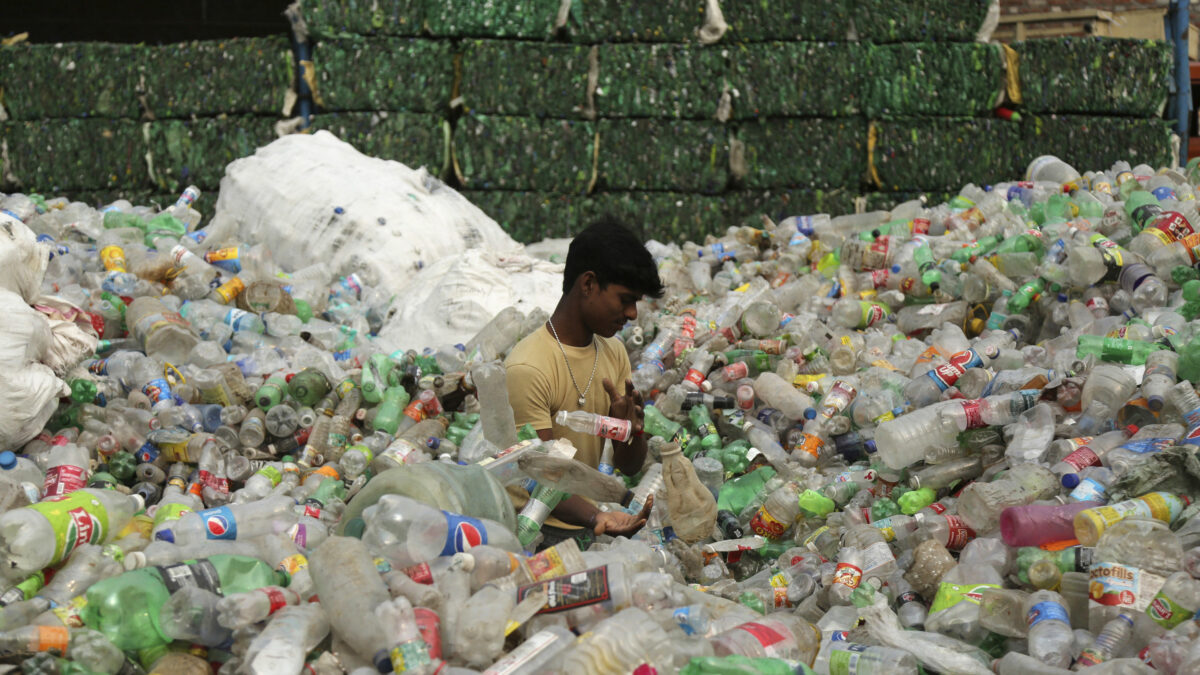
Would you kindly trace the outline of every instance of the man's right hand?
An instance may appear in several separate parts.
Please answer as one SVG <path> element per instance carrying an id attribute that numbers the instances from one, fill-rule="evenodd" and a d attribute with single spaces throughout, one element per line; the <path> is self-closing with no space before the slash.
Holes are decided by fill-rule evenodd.
<path id="1" fill-rule="evenodd" d="M 631 536 L 644 526 L 653 507 L 654 496 L 650 495 L 640 513 L 635 515 L 626 513 L 622 511 L 602 511 L 597 513 L 594 530 L 595 535 L 607 534 L 614 537 L 619 536 Z"/>

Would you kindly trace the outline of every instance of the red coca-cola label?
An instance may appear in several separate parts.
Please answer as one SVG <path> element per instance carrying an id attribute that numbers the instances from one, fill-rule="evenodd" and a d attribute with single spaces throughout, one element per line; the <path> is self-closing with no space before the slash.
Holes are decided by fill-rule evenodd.
<path id="1" fill-rule="evenodd" d="M 982 404 L 980 400 L 967 400 L 962 403 L 962 407 L 966 420 L 966 429 L 973 429 L 985 426 L 982 417 Z"/>
<path id="2" fill-rule="evenodd" d="M 72 465 L 58 465 L 47 470 L 44 481 L 43 490 L 45 497 L 61 496 L 73 492 L 86 486 L 87 472 L 80 467 Z"/>
<path id="3" fill-rule="evenodd" d="M 1090 466 L 1097 466 L 1101 464 L 1101 461 L 1097 454 L 1087 446 L 1083 446 L 1069 454 L 1062 461 L 1073 467 L 1078 471 Z"/>
<path id="4" fill-rule="evenodd" d="M 433 585 L 434 581 L 430 567 L 426 562 L 403 569 L 403 572 L 411 579 L 417 583 L 427 585 Z"/>
<path id="5" fill-rule="evenodd" d="M 948 526 L 948 531 L 946 548 L 950 550 L 960 550 L 968 543 L 975 538 L 976 534 L 959 516 L 953 515 L 943 514 Z"/>

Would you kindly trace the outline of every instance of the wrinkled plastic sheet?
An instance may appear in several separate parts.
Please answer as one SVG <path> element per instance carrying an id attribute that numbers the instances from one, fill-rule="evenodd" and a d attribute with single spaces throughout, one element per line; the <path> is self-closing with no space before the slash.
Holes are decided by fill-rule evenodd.
<path id="1" fill-rule="evenodd" d="M 901 44 L 860 47 L 869 76 L 864 79 L 864 108 L 868 117 L 923 116 L 972 116 L 987 113 L 998 105 L 1004 86 L 1004 67 L 1000 45 L 972 43 L 907 43 Z"/>
<path id="2" fill-rule="evenodd" d="M 398 161 L 412 167 L 425 166 L 433 175 L 439 175 L 447 163 L 446 123 L 439 115 L 395 112 L 324 114 L 315 116 L 310 131 L 327 130 L 368 156 Z"/>
<path id="3" fill-rule="evenodd" d="M 747 41 L 794 40 L 821 41 L 846 39 L 854 6 L 847 0 L 741 0 L 736 2 L 725 2 L 721 4 L 722 12 L 729 26 L 729 30 L 723 41 Z"/>
<path id="4" fill-rule="evenodd" d="M 359 111 L 390 110 L 420 112 L 440 112 L 448 109 L 454 78 L 453 46 L 447 41 L 395 38 L 328 40 L 318 42 L 313 49 L 313 62 L 317 80 L 316 99 L 321 109 L 328 111 Z"/>
<path id="5" fill-rule="evenodd" d="M 553 33 L 554 23 L 561 4 L 559 0 L 488 0 L 484 2 L 448 2 L 444 0 L 424 0 L 421 11 L 425 26 L 432 35 L 440 37 L 490 37 L 546 39 Z"/>
<path id="6" fill-rule="evenodd" d="M 145 48 L 140 46 L 98 43 L 32 44 L 22 43 L 9 47 L 0 48 L 0 100 L 11 119 L 20 120 L 79 117 L 136 118 L 141 113 L 137 98 L 138 78 L 136 64 Z"/>
<path id="7" fill-rule="evenodd" d="M 878 43 L 935 41 L 966 42 L 973 41 L 984 24 L 991 0 L 917 0 L 906 2 L 896 2 L 888 0 L 859 0 L 851 4 L 853 21 L 859 39 Z"/>
<path id="8" fill-rule="evenodd" d="M 704 22 L 704 0 L 660 0 L 631 2 L 627 0 L 583 0 L 572 2 L 567 26 L 573 41 L 589 44 L 605 42 L 686 42 L 694 40 L 696 31 Z M 552 19 L 560 3 L 554 1 L 555 9 L 551 15 Z"/>
<path id="9" fill-rule="evenodd" d="M 759 117 L 828 117 L 858 114 L 861 107 L 863 80 L 867 73 L 862 59 L 863 47 L 852 43 L 798 42 L 774 42 L 770 43 L 733 45 L 727 48 L 730 58 L 730 81 L 733 117 L 740 119 Z"/>
<path id="10" fill-rule="evenodd" d="M 194 184 L 204 190 L 214 190 L 218 188 L 226 167 L 233 160 L 253 154 L 256 149 L 275 140 L 275 119 L 249 116 L 160 121 L 145 124 L 145 152 L 149 153 L 150 173 L 154 186 L 161 192 L 180 192 L 189 184 Z"/>
<path id="11" fill-rule="evenodd" d="M 741 182 L 747 188 L 801 187 L 808 189 L 859 186 L 866 168 L 867 123 L 864 119 L 847 117 L 831 119 L 775 119 L 743 123 L 735 134 L 745 145 L 744 154 L 747 173 Z"/>
<path id="12" fill-rule="evenodd" d="M 341 37 L 351 35 L 389 36 L 415 36 L 421 33 L 424 0 L 301 0 L 301 11 L 310 33 L 318 37 Z"/>
<path id="13" fill-rule="evenodd" d="M 713 122 L 659 120 L 652 119 L 628 119 L 624 120 L 604 120 L 600 122 L 599 181 L 603 189 L 614 191 L 674 191 L 708 193 L 721 193 L 728 181 L 728 143 L 727 130 L 723 125 Z"/>
<path id="14" fill-rule="evenodd" d="M 146 106 L 156 119 L 248 113 L 281 116 L 284 112 L 285 99 L 295 77 L 289 40 L 281 36 L 267 37 L 185 42 L 146 47 L 141 52 L 140 75 L 144 80 Z"/>
<path id="15" fill-rule="evenodd" d="M 1017 168 L 1033 158 L 1021 159 L 1015 151 L 1020 133 L 1016 124 L 993 118 L 906 118 L 875 122 L 877 136 L 872 158 L 881 183 L 878 188 L 884 192 L 953 190 L 966 183 L 987 184 L 1003 181 L 1021 173 Z M 1045 151 L 1037 154 L 1057 153 L 1070 146 L 1056 137 L 1053 142 L 1040 143 Z"/>
<path id="16" fill-rule="evenodd" d="M 0 123 L 0 141 L 5 145 L 4 165 L 0 170 L 0 185 L 6 191 L 22 190 L 51 194 L 74 190 L 127 189 L 146 186 L 147 181 L 141 125 L 131 120 L 85 119 L 52 119 L 48 120 Z"/>
<path id="17" fill-rule="evenodd" d="M 1017 168 L 1024 167 L 1039 155 L 1054 154 L 1080 171 L 1108 169 L 1116 161 L 1125 160 L 1132 164 L 1146 163 L 1152 166 L 1163 166 L 1168 164 L 1172 154 L 1170 126 L 1165 120 L 1112 117 L 1047 115 L 1026 117 L 1020 126 L 1020 155 Z M 1013 171 L 1011 175 L 1021 175 L 1021 171 Z"/>
<path id="18" fill-rule="evenodd" d="M 611 117 L 650 117 L 696 119 L 712 119 L 717 111 L 728 69 L 725 49 L 718 46 L 705 47 L 698 44 L 613 44 L 601 46 L 599 52 L 599 88 L 596 105 L 601 115 Z"/>
<path id="19" fill-rule="evenodd" d="M 517 41 L 473 40 L 462 44 L 462 78 L 459 91 L 466 109 L 479 113 L 510 115 L 531 115 L 555 117 L 581 117 L 587 103 L 589 48 L 585 46 Z"/>
<path id="20" fill-rule="evenodd" d="M 1019 77 L 1024 106 L 1034 112 L 1079 113 L 1149 117 L 1159 115 L 1167 101 L 1173 58 L 1171 45 L 1164 41 L 1086 37 L 1045 39 L 1017 42 L 1012 45 L 1020 56 Z"/>
<path id="21" fill-rule="evenodd" d="M 596 125 L 586 121 L 540 119 L 532 117 L 466 115 L 458 120 L 454 135 L 454 154 L 465 189 L 530 190 L 550 192 L 577 193 L 586 191 L 591 179 Z"/>

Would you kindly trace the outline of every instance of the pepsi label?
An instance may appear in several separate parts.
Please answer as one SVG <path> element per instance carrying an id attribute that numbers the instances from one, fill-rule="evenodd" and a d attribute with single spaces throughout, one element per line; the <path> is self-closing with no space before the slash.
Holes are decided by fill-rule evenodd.
<path id="1" fill-rule="evenodd" d="M 485 525 L 480 520 L 448 512 L 442 510 L 447 522 L 447 531 L 446 540 L 440 556 L 449 556 L 456 553 L 465 552 L 474 547 L 488 544 L 488 538 Z"/>
<path id="2" fill-rule="evenodd" d="M 221 506 L 197 512 L 204 527 L 206 538 L 210 540 L 232 540 L 237 538 L 237 524 L 230 508 L 226 506 Z"/>

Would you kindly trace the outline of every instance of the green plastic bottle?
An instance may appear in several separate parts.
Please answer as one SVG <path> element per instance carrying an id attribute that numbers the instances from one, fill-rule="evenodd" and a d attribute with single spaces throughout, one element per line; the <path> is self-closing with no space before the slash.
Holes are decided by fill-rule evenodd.
<path id="1" fill-rule="evenodd" d="M 660 437 L 668 441 L 681 440 L 680 436 L 685 433 L 681 425 L 666 417 L 655 406 L 647 405 L 644 409 L 644 430 L 648 435 Z"/>
<path id="2" fill-rule="evenodd" d="M 287 393 L 287 382 L 284 376 L 280 375 L 271 375 L 263 385 L 258 388 L 254 395 L 255 404 L 262 410 L 266 412 L 283 401 Z"/>
<path id="3" fill-rule="evenodd" d="M 85 625 L 104 634 L 114 645 L 123 650 L 139 650 L 169 643 L 171 639 L 163 633 L 158 614 L 173 592 L 187 586 L 197 586 L 222 595 L 231 595 L 273 585 L 285 585 L 286 578 L 263 561 L 247 556 L 215 555 L 205 559 L 187 561 L 174 565 L 138 569 L 94 583 L 86 592 L 87 603 L 80 614 Z"/>
<path id="4" fill-rule="evenodd" d="M 720 488 L 718 498 L 718 509 L 730 511 L 739 515 L 764 487 L 767 481 L 776 475 L 776 471 L 772 467 L 763 466 L 743 476 L 728 481 Z"/>
<path id="5" fill-rule="evenodd" d="M 897 501 L 902 513 L 908 515 L 912 515 L 934 502 L 936 498 L 936 493 L 932 488 L 924 487 L 915 490 L 911 490 L 900 496 Z"/>
<path id="6" fill-rule="evenodd" d="M 1167 348 L 1160 344 L 1122 338 L 1111 338 L 1093 335 L 1081 335 L 1078 339 L 1076 356 L 1081 359 L 1090 356 L 1094 356 L 1103 361 L 1133 365 L 1144 365 L 1149 354 Z M 1179 372 L 1181 378 L 1192 379 L 1183 375 L 1184 369 L 1184 353 L 1181 357 Z M 1197 342 L 1193 340 L 1187 347 L 1191 347 Z"/>
<path id="7" fill-rule="evenodd" d="M 721 438 L 706 406 L 702 405 L 696 405 L 688 413 L 700 442 L 701 447 L 706 450 L 717 448 L 721 445 Z"/>
<path id="8" fill-rule="evenodd" d="M 384 394 L 380 403 L 376 410 L 372 423 L 374 429 L 381 430 L 393 435 L 397 432 L 405 406 L 409 403 L 410 397 L 405 388 L 401 386 L 394 386 L 388 388 Z M 461 440 L 454 440 L 456 445 L 461 444 Z"/>
<path id="9" fill-rule="evenodd" d="M 382 399 L 383 394 L 389 385 L 389 378 L 396 365 L 395 361 L 391 360 L 386 354 L 378 353 L 370 356 L 362 370 L 360 387 L 364 401 L 371 403 L 379 403 Z"/>
<path id="10" fill-rule="evenodd" d="M 292 398 L 304 406 L 313 406 L 331 391 L 331 384 L 325 374 L 314 368 L 306 368 L 300 372 L 295 374 L 288 382 L 288 391 Z"/>
<path id="11" fill-rule="evenodd" d="M 80 403 L 89 403 L 95 400 L 98 390 L 95 381 L 84 378 L 78 378 L 70 381 L 71 399 Z"/>

